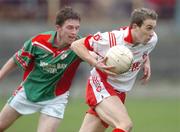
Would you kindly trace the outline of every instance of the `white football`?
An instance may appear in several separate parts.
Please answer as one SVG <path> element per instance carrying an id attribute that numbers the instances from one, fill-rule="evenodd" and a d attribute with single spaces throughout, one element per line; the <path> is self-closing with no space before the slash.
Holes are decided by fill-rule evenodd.
<path id="1" fill-rule="evenodd" d="M 108 66 L 112 66 L 116 67 L 110 70 L 115 73 L 120 74 L 127 72 L 130 68 L 133 60 L 133 54 L 129 48 L 123 45 L 116 45 L 118 46 L 114 46 L 110 48 L 106 54 L 107 59 L 106 64 Z"/>

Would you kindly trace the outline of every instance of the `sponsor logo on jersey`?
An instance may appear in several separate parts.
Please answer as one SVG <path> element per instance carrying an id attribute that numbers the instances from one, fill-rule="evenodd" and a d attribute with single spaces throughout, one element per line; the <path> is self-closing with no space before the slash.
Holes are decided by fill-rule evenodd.
<path id="1" fill-rule="evenodd" d="M 59 63 L 55 64 L 50 64 L 46 62 L 42 62 L 41 60 L 40 64 L 40 68 L 41 66 L 43 70 L 49 73 L 50 73 L 54 74 L 58 72 L 58 70 L 61 70 L 66 68 L 67 66 L 67 64 L 62 63 L 64 64 Z"/>
<path id="2" fill-rule="evenodd" d="M 93 36 L 94 40 L 97 41 L 98 41 L 102 39 L 100 35 L 101 34 L 95 34 L 97 35 Z"/>

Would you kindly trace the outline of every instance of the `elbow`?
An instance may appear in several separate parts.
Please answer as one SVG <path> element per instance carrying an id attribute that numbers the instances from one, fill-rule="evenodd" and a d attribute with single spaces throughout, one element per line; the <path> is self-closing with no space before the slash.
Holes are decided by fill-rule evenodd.
<path id="1" fill-rule="evenodd" d="M 70 44 L 70 49 L 72 49 L 72 51 L 75 47 L 76 46 L 75 42 L 76 41 L 72 42 L 71 46 Z"/>
<path id="2" fill-rule="evenodd" d="M 70 45 L 70 49 L 74 51 L 78 50 L 79 48 L 78 49 L 79 45 L 78 40 L 75 41 L 71 43 L 73 44 Z"/>
<path id="3" fill-rule="evenodd" d="M 85 38 L 81 39 L 80 39 L 73 42 L 72 43 L 70 47 L 71 50 L 75 51 L 79 51 L 79 49 L 81 49 L 83 47 L 84 41 Z"/>

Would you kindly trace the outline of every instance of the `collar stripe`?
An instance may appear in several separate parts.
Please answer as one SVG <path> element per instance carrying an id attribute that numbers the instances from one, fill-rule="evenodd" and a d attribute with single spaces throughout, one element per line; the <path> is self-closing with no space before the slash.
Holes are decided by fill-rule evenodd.
<path id="1" fill-rule="evenodd" d="M 33 46 L 37 46 L 46 50 L 52 53 L 54 53 L 51 49 L 40 43 L 36 41 L 32 43 Z"/>

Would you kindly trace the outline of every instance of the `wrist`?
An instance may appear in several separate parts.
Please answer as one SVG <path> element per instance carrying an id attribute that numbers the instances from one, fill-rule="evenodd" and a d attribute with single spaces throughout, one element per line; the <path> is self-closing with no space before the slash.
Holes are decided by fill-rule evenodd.
<path id="1" fill-rule="evenodd" d="M 98 63 L 98 61 L 95 62 L 91 65 L 94 67 L 96 67 Z"/>

